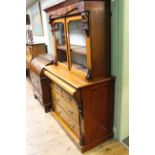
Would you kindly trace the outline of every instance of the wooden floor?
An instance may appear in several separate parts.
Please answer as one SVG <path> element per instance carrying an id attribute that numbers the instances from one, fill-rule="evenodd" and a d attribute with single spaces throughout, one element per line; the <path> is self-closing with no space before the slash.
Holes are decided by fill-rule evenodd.
<path id="1" fill-rule="evenodd" d="M 40 104 L 35 98 L 34 100 L 32 88 L 30 81 L 27 79 L 26 83 L 27 95 L 27 155 L 82 155 L 76 147 L 68 137 L 58 124 L 52 117 L 50 113 L 45 114 L 43 108 Z M 110 140 L 110 141 L 100 145 L 93 149 L 84 153 L 84 155 L 128 155 L 128 149 L 122 145 L 122 144 L 114 140 Z"/>

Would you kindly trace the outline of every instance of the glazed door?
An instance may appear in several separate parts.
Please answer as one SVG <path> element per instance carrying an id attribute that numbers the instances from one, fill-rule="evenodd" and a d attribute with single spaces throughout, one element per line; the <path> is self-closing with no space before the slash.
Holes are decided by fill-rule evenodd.
<path id="1" fill-rule="evenodd" d="M 68 44 L 69 58 L 70 66 L 70 70 L 80 74 L 81 75 L 82 75 L 85 77 L 88 71 L 88 69 L 91 69 L 91 64 L 90 59 L 91 61 L 90 54 L 90 39 L 87 35 L 84 29 L 83 30 L 84 25 L 83 20 L 81 16 L 76 16 L 72 17 L 68 17 L 66 20 L 67 36 Z"/>
<path id="2" fill-rule="evenodd" d="M 53 22 L 54 26 L 53 24 L 54 30 L 54 34 L 55 50 L 56 60 L 58 65 L 63 65 L 69 68 L 68 59 L 67 49 L 66 36 L 65 20 L 66 19 L 60 19 L 56 20 Z"/>

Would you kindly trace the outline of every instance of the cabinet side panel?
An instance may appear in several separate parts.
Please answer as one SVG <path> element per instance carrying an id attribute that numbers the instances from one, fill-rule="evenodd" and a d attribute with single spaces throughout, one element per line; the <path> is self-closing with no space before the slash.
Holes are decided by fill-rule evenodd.
<path id="1" fill-rule="evenodd" d="M 92 143 L 99 140 L 100 139 L 105 139 L 103 138 L 114 131 L 112 131 L 113 121 L 113 82 L 109 83 L 104 83 L 96 85 L 92 87 L 86 88 L 82 91 L 82 96 L 84 100 L 83 103 L 84 120 L 84 124 L 85 136 L 86 144 Z"/>
<path id="2" fill-rule="evenodd" d="M 92 65 L 93 77 L 94 79 L 102 76 L 107 77 L 110 75 L 110 61 L 111 53 L 110 55 L 111 49 L 110 45 L 111 39 L 110 40 L 111 28 L 111 19 L 110 2 L 106 1 L 105 2 L 101 2 L 97 1 L 99 2 L 87 2 L 86 5 L 86 9 L 90 10 L 90 27 L 91 45 L 91 49 L 92 55 L 91 53 L 92 59 Z"/>

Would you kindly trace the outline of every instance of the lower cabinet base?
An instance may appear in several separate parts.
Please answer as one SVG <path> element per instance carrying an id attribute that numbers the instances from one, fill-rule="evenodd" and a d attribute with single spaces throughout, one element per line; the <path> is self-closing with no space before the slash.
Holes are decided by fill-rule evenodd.
<path id="1" fill-rule="evenodd" d="M 86 145 L 80 148 L 81 152 L 84 152 L 91 149 L 92 148 L 93 148 L 99 145 L 100 144 L 101 144 L 107 141 L 108 140 L 112 139 L 113 137 L 113 133 L 110 133 L 105 136 L 97 140 L 92 143 Z"/>
<path id="2" fill-rule="evenodd" d="M 61 127 L 69 137 L 72 141 L 82 153 L 102 143 L 112 138 L 113 138 L 113 132 L 110 133 L 103 137 L 102 137 L 99 139 L 91 143 L 87 144 L 83 146 L 80 145 L 80 141 L 79 139 L 66 124 L 56 112 L 52 111 L 52 115 L 57 122 L 58 122 Z"/>
<path id="3" fill-rule="evenodd" d="M 50 84 L 51 88 L 52 113 L 52 114 L 67 134 L 76 145 L 82 153 L 110 139 L 113 137 L 113 128 L 114 96 L 114 86 L 115 78 L 111 77 L 95 82 L 89 83 L 91 84 L 84 86 L 79 87 L 81 88 L 76 88 L 67 82 L 66 82 L 47 72 L 45 72 L 47 77 L 51 80 Z"/>
<path id="4" fill-rule="evenodd" d="M 74 142 L 76 143 L 74 144 L 79 144 L 79 142 L 80 142 L 78 138 L 66 124 L 57 113 L 53 111 L 52 114 L 52 115 L 60 125 L 65 132 L 73 141 Z"/>

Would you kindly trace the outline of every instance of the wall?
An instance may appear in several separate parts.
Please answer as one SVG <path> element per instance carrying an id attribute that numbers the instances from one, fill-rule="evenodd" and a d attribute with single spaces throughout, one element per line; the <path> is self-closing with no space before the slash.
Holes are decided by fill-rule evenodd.
<path id="1" fill-rule="evenodd" d="M 128 0 L 113 0 L 112 3 L 112 74 L 116 76 L 115 101 L 115 111 L 114 124 L 115 138 L 121 140 L 122 140 L 129 135 L 129 59 L 129 44 L 128 37 L 129 39 L 128 28 Z"/>
<path id="2" fill-rule="evenodd" d="M 48 53 L 51 53 L 52 54 L 54 50 L 53 43 L 52 45 L 53 41 L 52 35 L 51 33 L 51 29 L 48 23 L 48 18 L 47 14 L 42 10 L 53 3 L 57 2 L 57 0 L 40 0 L 41 7 L 41 11 L 43 26 L 44 32 L 44 36 L 40 37 L 34 36 L 34 42 L 42 43 L 42 42 L 47 44 L 45 45 L 49 45 L 47 46 L 48 48 Z M 28 14 L 30 14 L 30 8 L 28 8 L 27 11 Z"/>

